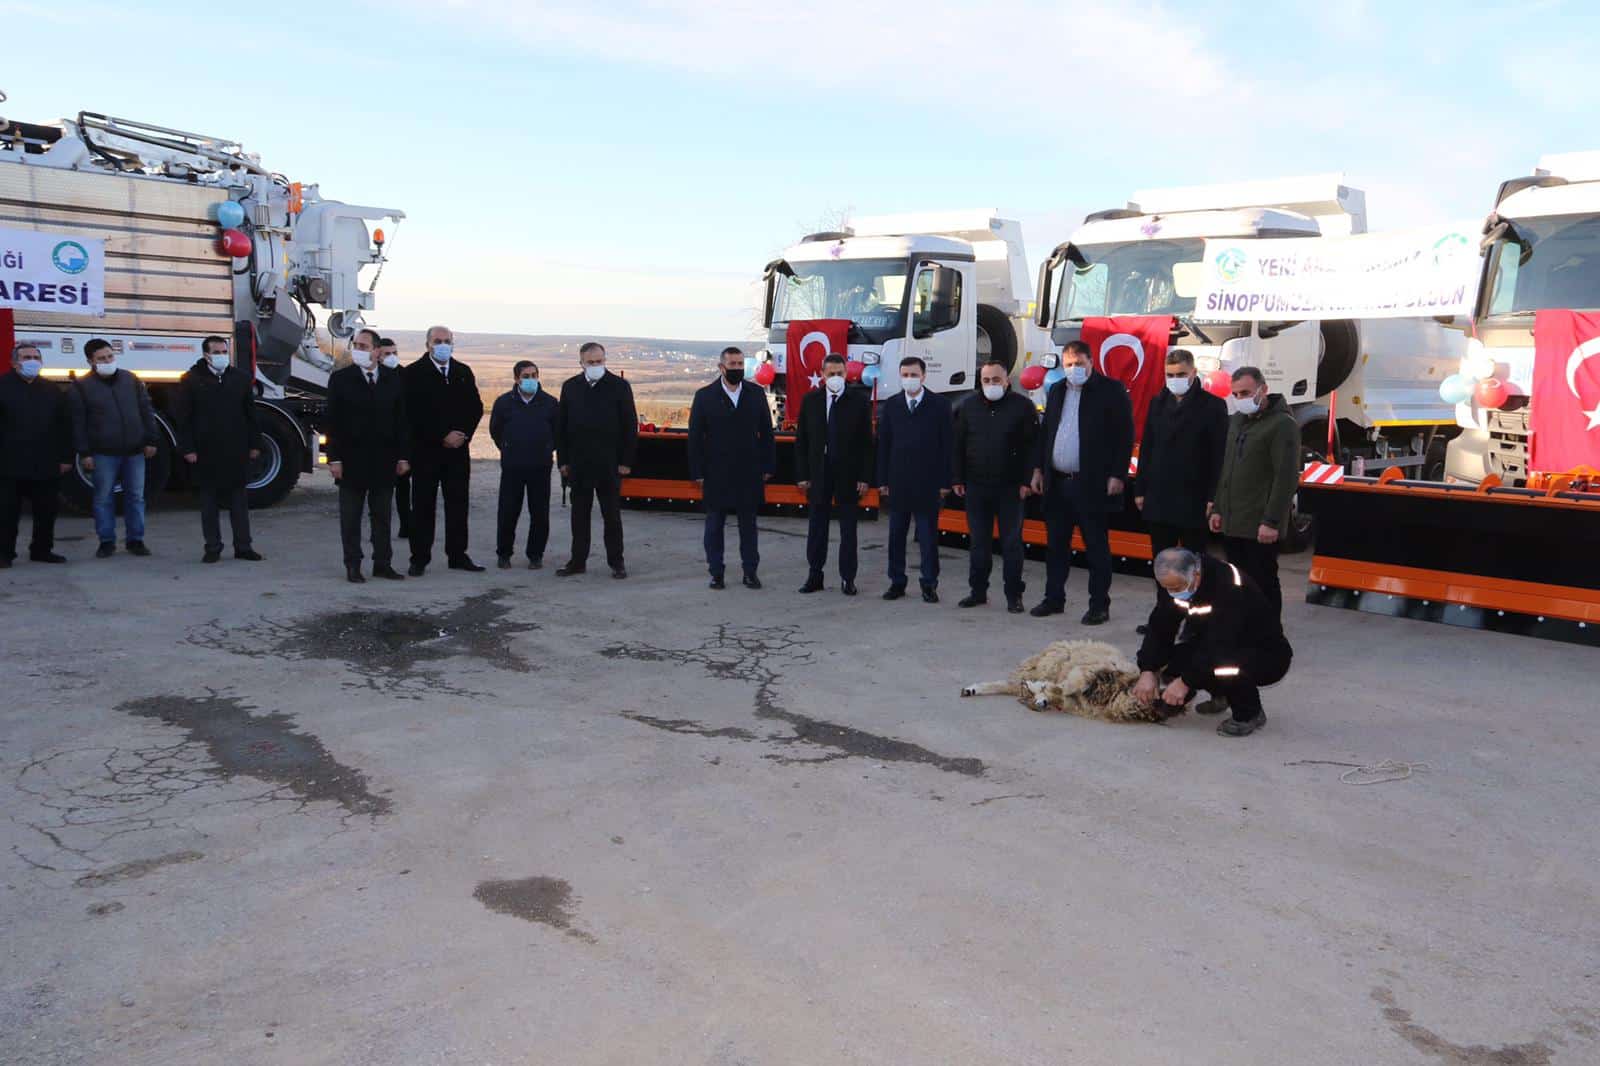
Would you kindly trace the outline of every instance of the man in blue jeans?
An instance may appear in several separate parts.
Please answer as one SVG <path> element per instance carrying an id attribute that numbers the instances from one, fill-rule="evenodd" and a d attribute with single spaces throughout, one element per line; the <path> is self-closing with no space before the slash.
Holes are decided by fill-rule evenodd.
<path id="1" fill-rule="evenodd" d="M 84 354 L 94 373 L 77 381 L 70 395 L 74 446 L 93 482 L 93 513 L 99 544 L 96 557 L 105 558 L 115 554 L 116 539 L 114 490 L 119 481 L 122 485 L 127 548 L 131 554 L 142 556 L 151 554 L 144 544 L 146 459 L 155 456 L 158 429 L 151 401 L 145 386 L 133 374 L 118 368 L 115 351 L 107 341 L 95 337 L 84 346 Z"/>

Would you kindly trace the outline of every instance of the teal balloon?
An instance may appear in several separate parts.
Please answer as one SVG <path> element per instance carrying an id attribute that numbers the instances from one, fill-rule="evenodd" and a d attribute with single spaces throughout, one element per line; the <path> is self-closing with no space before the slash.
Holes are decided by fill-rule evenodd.
<path id="1" fill-rule="evenodd" d="M 862 383 L 868 387 L 872 387 L 876 385 L 880 378 L 880 368 L 876 365 L 868 365 L 863 369 L 861 379 Z"/>
<path id="2" fill-rule="evenodd" d="M 1445 402 L 1453 405 L 1467 402 L 1473 396 L 1475 382 L 1465 374 L 1458 373 L 1445 378 L 1439 386 L 1439 397 Z"/>
<path id="3" fill-rule="evenodd" d="M 217 223 L 224 229 L 238 229 L 245 219 L 245 210 L 236 202 L 229 200 L 218 204 L 215 211 Z"/>
<path id="4" fill-rule="evenodd" d="M 1048 388 L 1061 381 L 1065 380 L 1066 376 L 1065 370 L 1058 366 L 1049 370 L 1045 377 L 1045 387 Z"/>

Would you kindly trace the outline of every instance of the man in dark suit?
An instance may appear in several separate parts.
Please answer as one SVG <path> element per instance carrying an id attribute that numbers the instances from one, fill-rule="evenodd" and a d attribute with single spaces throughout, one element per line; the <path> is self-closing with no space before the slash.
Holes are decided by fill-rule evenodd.
<path id="1" fill-rule="evenodd" d="M 1170 349 L 1165 360 L 1166 388 L 1150 400 L 1140 447 L 1138 472 L 1134 484 L 1134 503 L 1143 516 L 1151 541 L 1152 559 L 1168 548 L 1181 546 L 1203 554 L 1207 540 L 1206 524 L 1222 467 L 1229 419 L 1226 402 L 1199 387 L 1192 354 L 1184 349 Z"/>
<path id="2" fill-rule="evenodd" d="M 399 370 L 380 366 L 374 358 L 379 338 L 373 330 L 363 329 L 351 339 L 352 364 L 334 372 L 329 378 L 326 416 L 328 469 L 339 485 L 341 535 L 348 580 L 357 584 L 365 580 L 361 572 L 361 515 L 364 505 L 369 512 L 374 576 L 399 581 L 403 577 L 393 569 L 390 525 L 395 477 L 411 470 L 406 457 L 412 441 L 406 410 L 405 388 Z"/>
<path id="3" fill-rule="evenodd" d="M 30 343 L 20 343 L 10 353 L 12 372 L 0 376 L 0 568 L 10 568 L 15 557 L 22 498 L 31 500 L 33 518 L 29 557 L 34 562 L 62 564 L 66 559 L 54 551 L 54 530 L 58 507 L 60 477 L 72 469 L 73 456 L 72 430 L 68 396 L 61 387 L 42 377 L 43 359 L 42 350 Z"/>
<path id="4" fill-rule="evenodd" d="M 509 569 L 519 515 L 526 501 L 530 524 L 525 550 L 529 569 L 541 569 L 549 532 L 549 506 L 558 401 L 540 386 L 538 365 L 523 359 L 514 366 L 514 388 L 494 401 L 490 419 L 490 434 L 501 453 L 501 475 L 498 501 L 497 548 L 498 566 Z"/>
<path id="5" fill-rule="evenodd" d="M 1133 442 L 1132 401 L 1121 382 L 1094 372 L 1088 346 L 1073 340 L 1061 354 L 1066 376 L 1049 390 L 1042 432 L 1038 439 L 1032 489 L 1043 495 L 1047 527 L 1047 571 L 1045 597 L 1030 613 L 1037 618 L 1064 612 L 1065 586 L 1070 567 L 1072 534 L 1075 527 L 1084 540 L 1089 573 L 1089 605 L 1081 623 L 1098 626 L 1109 620 L 1111 572 L 1108 526 L 1109 514 L 1121 508 Z"/>
<path id="6" fill-rule="evenodd" d="M 956 410 L 954 433 L 954 493 L 964 499 L 969 531 L 969 595 L 959 602 L 959 607 L 970 608 L 985 604 L 992 567 L 994 529 L 997 522 L 1003 558 L 1003 586 L 1009 613 L 1023 611 L 1023 502 L 1029 494 L 1036 447 L 1038 415 L 1032 403 L 1025 395 L 1010 391 L 1006 365 L 993 360 L 980 367 L 980 392 L 965 399 Z"/>
<path id="7" fill-rule="evenodd" d="M 891 584 L 882 597 L 888 601 L 903 597 L 907 583 L 906 544 L 908 531 L 914 522 L 920 553 L 920 581 L 924 603 L 938 603 L 938 513 L 951 486 L 952 422 L 949 403 L 944 397 L 925 389 L 925 362 L 911 355 L 900 362 L 901 394 L 882 403 L 880 411 L 877 474 L 880 495 L 885 497 L 890 514 L 888 541 L 888 576 Z"/>
<path id="8" fill-rule="evenodd" d="M 795 449 L 797 485 L 806 494 L 809 507 L 807 543 L 808 578 L 799 590 L 804 595 L 823 589 L 823 569 L 826 563 L 832 512 L 837 509 L 840 531 L 839 571 L 843 595 L 856 595 L 858 498 L 868 489 L 872 439 L 870 403 L 865 397 L 846 388 L 844 355 L 829 353 L 822 364 L 823 388 L 807 392 L 799 411 Z"/>
<path id="9" fill-rule="evenodd" d="M 404 540 L 409 540 L 410 534 L 412 510 L 411 493 L 412 477 L 409 473 L 396 478 L 394 490 L 394 500 L 397 523 L 395 535 Z M 375 357 L 379 365 L 391 369 L 397 369 L 399 365 L 398 343 L 390 337 L 380 337 Z"/>
<path id="10" fill-rule="evenodd" d="M 568 379 L 561 388 L 557 423 L 557 444 L 559 469 L 571 486 L 572 547 L 570 561 L 555 572 L 562 577 L 585 573 L 590 547 L 590 519 L 592 507 L 597 498 L 603 519 L 606 554 L 614 579 L 626 578 L 620 504 L 620 479 L 630 473 L 637 445 L 638 421 L 631 387 L 621 377 L 607 372 L 605 347 L 596 342 L 586 342 L 580 349 L 581 373 Z"/>
<path id="11" fill-rule="evenodd" d="M 232 365 L 227 339 L 211 335 L 202 342 L 202 357 L 182 378 L 174 414 L 179 453 L 191 469 L 198 491 L 204 540 L 202 562 L 210 564 L 221 560 L 220 506 L 224 501 L 228 505 L 234 557 L 246 561 L 263 561 L 252 545 L 247 485 L 250 463 L 259 457 L 262 441 L 258 425 L 253 383 L 246 373 Z"/>
<path id="12" fill-rule="evenodd" d="M 728 513 L 737 514 L 744 587 L 760 589 L 756 517 L 764 495 L 764 486 L 776 470 L 776 454 L 768 396 L 764 389 L 744 381 L 744 355 L 738 347 L 727 347 L 721 352 L 719 379 L 695 392 L 688 429 L 688 461 L 690 477 L 701 488 L 705 507 L 704 547 L 712 589 L 725 589 L 724 572 L 725 523 Z"/>
<path id="13" fill-rule="evenodd" d="M 469 443 L 483 415 L 483 404 L 471 368 L 453 358 L 453 334 L 446 326 L 433 326 L 426 333 L 427 354 L 405 367 L 406 405 L 413 437 L 411 448 L 413 502 L 409 576 L 421 577 L 432 558 L 439 495 L 442 489 L 445 517 L 445 553 L 449 569 L 477 572 L 484 569 L 467 555 L 470 464 Z"/>

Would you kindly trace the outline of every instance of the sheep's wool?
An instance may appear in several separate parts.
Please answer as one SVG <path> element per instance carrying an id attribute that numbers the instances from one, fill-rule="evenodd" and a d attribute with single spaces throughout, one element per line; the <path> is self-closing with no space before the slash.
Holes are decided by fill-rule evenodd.
<path id="1" fill-rule="evenodd" d="M 1114 721 L 1161 721 L 1182 713 L 1183 709 L 1171 707 L 1157 699 L 1152 706 L 1142 706 L 1131 693 L 1139 675 L 1137 668 L 1121 651 L 1106 643 L 1089 640 L 1056 641 L 1022 663 L 1012 674 L 1018 700 L 1031 709 L 1062 711 L 1083 717 Z M 1035 706 L 1040 693 L 1047 698 L 1047 707 Z"/>

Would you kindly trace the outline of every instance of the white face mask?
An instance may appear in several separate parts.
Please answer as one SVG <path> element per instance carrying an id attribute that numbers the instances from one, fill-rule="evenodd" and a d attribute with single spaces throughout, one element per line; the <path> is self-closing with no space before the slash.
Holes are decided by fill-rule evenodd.
<path id="1" fill-rule="evenodd" d="M 923 387 L 923 380 L 921 376 L 905 376 L 901 378 L 903 391 L 908 395 L 915 396 L 921 392 Z"/>
<path id="2" fill-rule="evenodd" d="M 1004 395 L 1006 390 L 1004 385 L 994 384 L 982 386 L 983 395 L 991 402 L 998 402 Z"/>
<path id="3" fill-rule="evenodd" d="M 109 361 L 95 364 L 95 372 L 102 377 L 111 377 L 116 373 L 117 367 L 115 359 Z"/>
<path id="4" fill-rule="evenodd" d="M 1086 383 L 1090 372 L 1088 367 L 1080 365 L 1067 367 L 1065 371 L 1067 381 L 1074 386 L 1081 386 Z"/>
<path id="5" fill-rule="evenodd" d="M 210 353 L 206 356 L 212 369 L 220 373 L 226 370 L 230 364 L 230 356 L 226 353 Z"/>
<path id="6" fill-rule="evenodd" d="M 1253 396 L 1235 399 L 1235 408 L 1238 412 L 1247 416 L 1253 416 L 1260 410 L 1260 402 Z"/>
<path id="7" fill-rule="evenodd" d="M 586 379 L 591 383 L 599 381 L 605 374 L 605 366 L 602 364 L 585 366 L 583 372 Z"/>
<path id="8" fill-rule="evenodd" d="M 381 362 L 382 366 L 389 369 L 396 369 L 399 365 L 399 359 L 397 355 L 391 354 L 384 356 Z"/>
<path id="9" fill-rule="evenodd" d="M 846 383 L 843 375 L 837 375 L 824 379 L 824 385 L 828 392 L 836 396 L 840 394 L 844 391 Z"/>
<path id="10" fill-rule="evenodd" d="M 373 352 L 355 349 L 351 349 L 351 357 L 354 364 L 364 370 L 371 367 L 373 359 Z"/>
<path id="11" fill-rule="evenodd" d="M 1189 391 L 1193 381 L 1193 376 L 1186 376 L 1180 377 L 1168 377 L 1166 380 L 1167 387 L 1175 396 L 1183 396 Z"/>

